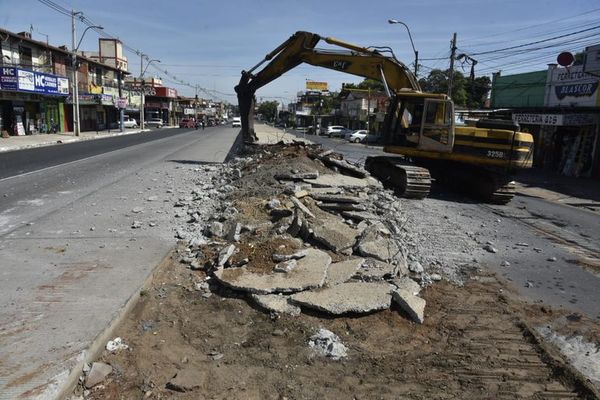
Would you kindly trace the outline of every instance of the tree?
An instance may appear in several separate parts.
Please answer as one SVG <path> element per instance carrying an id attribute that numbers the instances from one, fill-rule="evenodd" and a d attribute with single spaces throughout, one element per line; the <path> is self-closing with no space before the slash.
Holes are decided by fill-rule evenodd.
<path id="1" fill-rule="evenodd" d="M 465 77 L 463 73 L 455 70 L 454 75 L 452 95 L 452 99 L 456 105 L 462 106 L 466 106 L 470 108 L 481 108 L 484 104 L 491 86 L 491 82 L 488 76 L 479 77 L 472 80 Z M 449 69 L 444 71 L 439 69 L 432 69 L 428 76 L 419 80 L 419 83 L 423 91 L 435 93 L 448 93 L 448 88 L 449 76 L 450 72 Z"/>
<path id="2" fill-rule="evenodd" d="M 263 117 L 267 119 L 269 121 L 273 121 L 275 120 L 277 116 L 277 112 L 279 104 L 277 101 L 269 101 L 265 102 L 262 102 L 258 107 L 258 113 L 263 115 Z"/>
<path id="3" fill-rule="evenodd" d="M 362 81 L 362 82 L 358 84 L 348 83 L 343 84 L 343 88 L 348 89 L 361 89 L 366 90 L 370 89 L 374 91 L 378 91 L 381 92 L 385 91 L 385 87 L 381 81 L 367 78 Z"/>

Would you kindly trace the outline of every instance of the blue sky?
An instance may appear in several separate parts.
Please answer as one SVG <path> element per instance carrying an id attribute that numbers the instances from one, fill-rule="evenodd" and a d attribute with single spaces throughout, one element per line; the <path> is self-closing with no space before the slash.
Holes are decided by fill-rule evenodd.
<path id="1" fill-rule="evenodd" d="M 432 68 L 447 68 L 452 33 L 457 31 L 459 52 L 473 54 L 515 46 L 588 29 L 588 31 L 539 44 L 531 51 L 529 47 L 472 56 L 480 61 L 476 70 L 479 75 L 501 70 L 505 74 L 546 69 L 546 64 L 554 62 L 559 51 L 580 51 L 587 45 L 600 41 L 600 12 L 600 0 L 519 0 L 388 0 L 384 1 L 330 0 L 274 0 L 232 1 L 181 0 L 177 1 L 135 0 L 114 1 L 52 0 L 64 8 L 83 12 L 88 19 L 104 27 L 109 34 L 120 38 L 128 47 L 142 51 L 154 59 L 161 59 L 160 71 L 151 66 L 147 72 L 162 77 L 164 85 L 176 88 L 183 95 L 194 95 L 194 90 L 176 83 L 172 78 L 205 88 L 199 95 L 236 103 L 233 87 L 238 80 L 242 69 L 248 69 L 297 30 L 306 30 L 364 46 L 390 46 L 401 61 L 411 64 L 415 58 L 404 26 L 387 24 L 389 17 L 401 20 L 409 26 L 421 60 L 420 75 L 425 75 Z M 11 31 L 29 30 L 32 24 L 34 39 L 45 40 L 47 34 L 51 45 L 71 44 L 70 18 L 35 0 L 0 0 L 0 26 Z M 327 81 L 331 90 L 339 90 L 342 82 L 359 82 L 361 78 L 309 66 L 300 66 L 257 92 L 259 98 L 289 102 L 305 85 L 306 80 Z M 96 51 L 98 34 L 89 30 L 80 49 Z M 139 57 L 127 51 L 130 72 L 139 74 Z M 458 63 L 458 68 L 468 74 L 469 68 Z M 79 24 L 77 29 L 80 34 L 86 25 Z"/>

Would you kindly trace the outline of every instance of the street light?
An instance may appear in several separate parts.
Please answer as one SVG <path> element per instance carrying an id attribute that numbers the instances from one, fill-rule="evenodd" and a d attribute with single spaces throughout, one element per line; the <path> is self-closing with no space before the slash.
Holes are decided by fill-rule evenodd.
<path id="1" fill-rule="evenodd" d="M 83 14 L 80 12 L 72 12 L 72 65 L 73 77 L 72 81 L 74 86 L 73 89 L 73 127 L 75 136 L 80 136 L 80 126 L 79 103 L 78 91 L 77 56 L 77 52 L 86 33 L 90 29 L 105 29 L 101 26 L 88 26 L 83 32 L 77 46 L 75 46 L 76 35 L 75 26 L 75 16 Z"/>
<path id="2" fill-rule="evenodd" d="M 160 63 L 160 60 L 156 59 L 149 60 L 144 70 L 143 66 L 143 62 L 144 58 L 147 58 L 147 55 L 143 53 L 140 53 L 141 58 L 140 69 L 141 74 L 140 75 L 141 100 L 140 111 L 140 129 L 143 130 L 144 128 L 144 117 L 145 95 L 145 90 L 143 82 L 143 77 L 146 71 L 152 62 L 156 62 Z"/>
<path id="3" fill-rule="evenodd" d="M 409 27 L 403 22 L 395 19 L 388 19 L 388 23 L 391 24 L 400 24 L 404 26 L 407 30 L 411 44 L 413 51 L 415 55 L 414 72 L 415 76 L 417 76 L 418 72 L 418 52 L 415 48 Z"/>

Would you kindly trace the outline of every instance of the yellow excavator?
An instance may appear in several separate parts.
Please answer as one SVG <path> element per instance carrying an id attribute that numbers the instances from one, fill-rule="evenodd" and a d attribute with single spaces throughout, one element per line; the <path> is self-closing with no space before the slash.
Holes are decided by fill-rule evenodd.
<path id="1" fill-rule="evenodd" d="M 243 71 L 239 84 L 235 87 L 240 111 L 243 137 L 246 142 L 252 142 L 256 140 L 253 124 L 254 119 L 255 91 L 299 65 L 304 63 L 381 81 L 389 98 L 389 104 L 383 124 L 382 133 L 385 152 L 391 155 L 366 158 L 365 168 L 385 184 L 395 189 L 401 195 L 412 198 L 424 198 L 429 194 L 432 178 L 472 193 L 485 201 L 500 204 L 508 203 L 514 195 L 515 187 L 511 177 L 517 170 L 532 167 L 533 139 L 531 134 L 519 131 L 519 126 L 511 121 L 488 119 L 479 120 L 475 126 L 455 126 L 453 101 L 446 95 L 422 92 L 417 79 L 407 67 L 395 57 L 391 49 L 386 47 L 361 47 L 328 37 L 324 38 L 314 33 L 298 31 L 270 53 L 259 63 L 248 71 Z M 321 40 L 340 49 L 319 49 L 315 46 Z"/>

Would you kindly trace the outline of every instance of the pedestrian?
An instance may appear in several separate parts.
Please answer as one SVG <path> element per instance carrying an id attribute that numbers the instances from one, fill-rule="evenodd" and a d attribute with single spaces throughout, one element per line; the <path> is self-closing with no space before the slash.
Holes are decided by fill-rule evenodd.
<path id="1" fill-rule="evenodd" d="M 205 128 L 205 122 L 203 121 L 201 122 L 202 130 L 206 129 Z"/>

